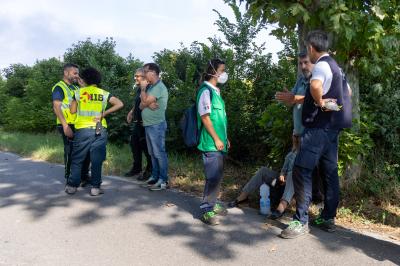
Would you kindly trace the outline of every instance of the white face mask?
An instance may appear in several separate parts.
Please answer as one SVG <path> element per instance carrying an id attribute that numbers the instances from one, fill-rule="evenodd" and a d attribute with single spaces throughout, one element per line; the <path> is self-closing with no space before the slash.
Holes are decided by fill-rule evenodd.
<path id="1" fill-rule="evenodd" d="M 218 77 L 218 78 L 217 82 L 221 84 L 225 84 L 227 82 L 228 78 L 228 74 L 225 72 L 221 73 Z"/>

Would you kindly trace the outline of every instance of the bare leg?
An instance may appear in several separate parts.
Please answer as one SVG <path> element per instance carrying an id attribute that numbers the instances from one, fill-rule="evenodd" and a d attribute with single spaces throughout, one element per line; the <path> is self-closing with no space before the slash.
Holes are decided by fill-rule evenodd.
<path id="1" fill-rule="evenodd" d="M 236 198 L 236 202 L 237 201 L 239 202 L 244 200 L 248 198 L 247 197 L 250 195 L 246 192 L 241 192 L 241 194 Z"/>
<path id="2" fill-rule="evenodd" d="M 288 202 L 284 200 L 281 200 L 276 210 L 280 212 L 281 213 L 283 213 L 287 207 L 288 206 Z"/>

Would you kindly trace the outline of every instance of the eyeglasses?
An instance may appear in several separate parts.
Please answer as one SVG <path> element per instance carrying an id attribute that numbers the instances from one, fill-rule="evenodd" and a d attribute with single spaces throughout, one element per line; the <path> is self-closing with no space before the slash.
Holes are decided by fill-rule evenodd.
<path id="1" fill-rule="evenodd" d="M 135 78 L 144 77 L 143 75 L 134 75 Z"/>

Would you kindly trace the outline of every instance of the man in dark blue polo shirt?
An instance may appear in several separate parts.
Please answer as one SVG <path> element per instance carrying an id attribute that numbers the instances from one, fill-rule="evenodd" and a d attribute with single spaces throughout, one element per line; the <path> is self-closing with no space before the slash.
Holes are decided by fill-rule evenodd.
<path id="1" fill-rule="evenodd" d="M 72 143 L 75 129 L 74 126 L 76 115 L 71 113 L 69 108 L 75 92 L 79 87 L 75 85 L 79 80 L 79 69 L 77 65 L 68 63 L 63 66 L 63 79 L 54 85 L 52 89 L 52 96 L 53 110 L 57 119 L 57 129 L 60 133 L 62 137 L 64 146 L 65 179 L 69 178 L 71 165 Z M 86 184 L 88 178 L 88 169 L 90 161 L 88 157 L 82 169 L 82 185 Z"/>
<path id="2" fill-rule="evenodd" d="M 282 238 L 295 238 L 308 233 L 308 211 L 312 196 L 312 171 L 319 164 L 321 176 L 324 180 L 325 187 L 324 208 L 318 218 L 314 221 L 315 225 L 328 232 L 335 232 L 334 220 L 339 200 L 338 153 L 338 141 L 340 129 L 351 127 L 351 105 L 349 89 L 344 74 L 336 62 L 328 53 L 329 44 L 327 34 L 321 31 L 310 31 L 307 37 L 306 42 L 308 54 L 312 63 L 315 63 L 310 83 L 310 87 L 306 92 L 303 106 L 302 119 L 305 129 L 302 137 L 300 149 L 295 161 L 293 176 L 296 204 L 296 213 L 287 228 L 280 233 Z M 333 102 L 342 108 L 331 108 Z"/>

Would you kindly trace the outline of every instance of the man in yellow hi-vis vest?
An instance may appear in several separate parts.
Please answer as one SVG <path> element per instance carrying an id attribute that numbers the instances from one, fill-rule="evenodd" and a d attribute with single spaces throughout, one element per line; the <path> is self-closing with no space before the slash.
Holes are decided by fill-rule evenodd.
<path id="1" fill-rule="evenodd" d="M 76 118 L 76 114 L 71 114 L 69 108 L 75 92 L 79 87 L 75 85 L 79 80 L 79 70 L 77 65 L 68 63 L 63 66 L 63 79 L 54 85 L 52 89 L 52 94 L 53 110 L 57 119 L 57 129 L 60 133 L 62 137 L 64 146 L 65 179 L 69 178 L 70 172 L 73 133 L 74 131 L 74 123 Z M 88 168 L 89 160 L 87 158 L 82 174 L 84 180 L 88 179 Z"/>
<path id="2" fill-rule="evenodd" d="M 71 171 L 71 176 L 68 178 L 65 190 L 66 194 L 75 194 L 81 180 L 81 169 L 86 157 L 89 155 L 91 164 L 91 176 L 90 183 L 92 187 L 89 195 L 98 196 L 104 192 L 100 189 L 101 181 L 102 164 L 106 157 L 107 131 L 107 124 L 105 118 L 107 115 L 122 108 L 123 104 L 119 99 L 113 96 L 108 92 L 98 87 L 101 81 L 101 74 L 95 69 L 90 67 L 84 70 L 81 74 L 82 81 L 84 86 L 75 92 L 75 96 L 70 108 L 71 113 L 77 115 L 75 122 L 75 133 L 73 145 Z M 105 110 L 109 102 L 112 106 L 109 109 Z"/>

